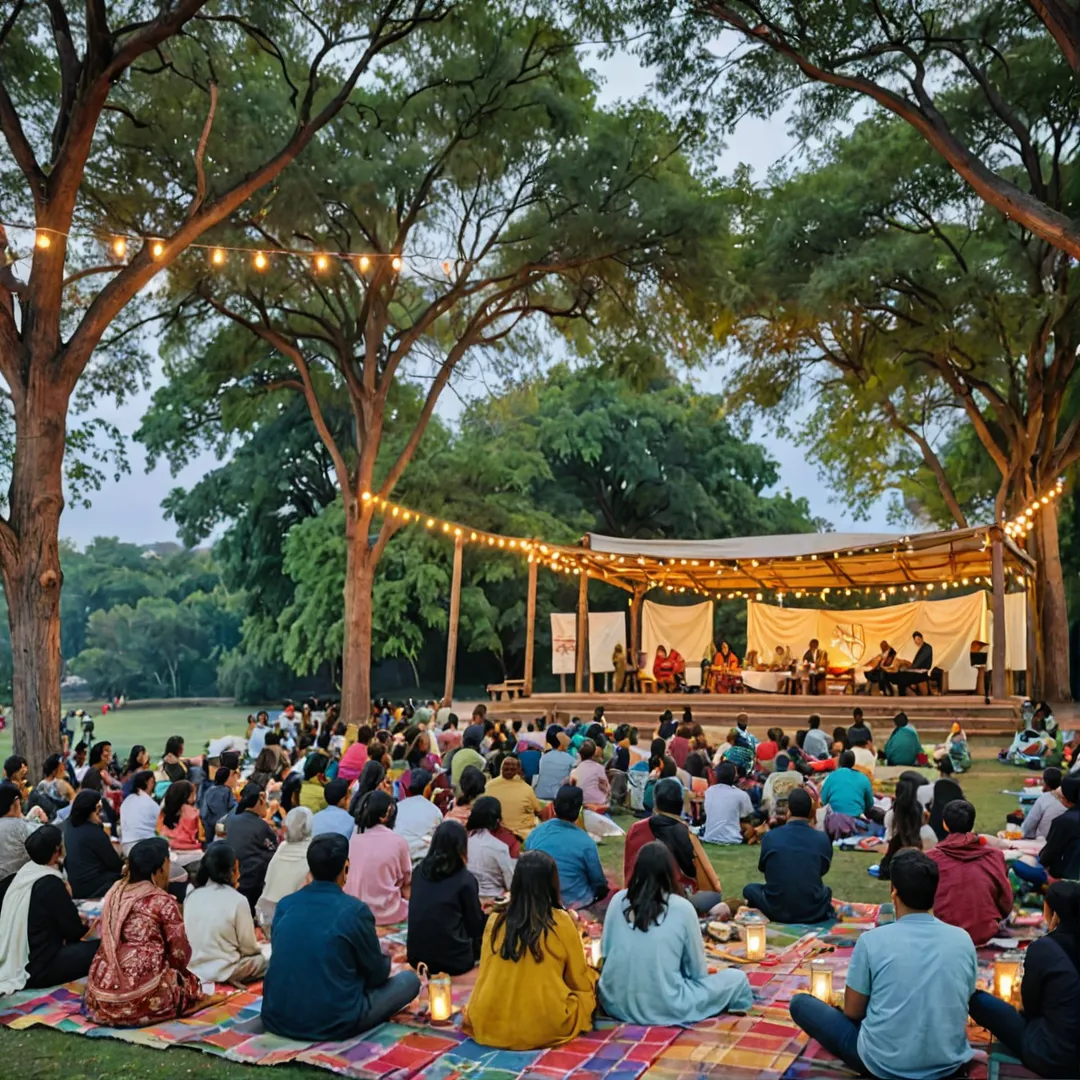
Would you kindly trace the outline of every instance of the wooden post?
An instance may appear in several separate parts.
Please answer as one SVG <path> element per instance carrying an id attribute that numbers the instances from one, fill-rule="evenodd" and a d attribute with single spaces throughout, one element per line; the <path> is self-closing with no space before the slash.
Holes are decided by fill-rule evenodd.
<path id="1" fill-rule="evenodd" d="M 1034 601 L 1034 589 L 1035 583 L 1029 570 L 1025 575 L 1026 621 L 1026 681 L 1025 696 L 1032 701 L 1036 700 L 1040 689 L 1040 675 L 1038 669 L 1038 648 L 1036 638 L 1036 617 Z"/>
<path id="2" fill-rule="evenodd" d="M 448 705 L 452 702 L 455 675 L 461 588 L 463 548 L 463 538 L 459 534 L 455 539 L 448 630 L 446 668 L 444 698 Z"/>
<path id="3" fill-rule="evenodd" d="M 992 567 L 992 596 L 993 630 L 991 687 L 992 697 L 1001 701 L 1006 695 L 1006 634 L 1004 551 L 1000 527 L 994 526 L 990 531 Z"/>
<path id="4" fill-rule="evenodd" d="M 575 693 L 582 693 L 584 689 L 585 658 L 586 654 L 588 633 L 587 621 L 588 607 L 588 575 L 585 571 L 580 576 L 576 636 Z"/>
<path id="5" fill-rule="evenodd" d="M 531 557 L 528 565 L 527 616 L 524 676 L 524 696 L 531 696 L 533 691 L 536 607 L 537 599 L 537 584 L 538 562 Z"/>
<path id="6" fill-rule="evenodd" d="M 644 587 L 639 587 L 634 589 L 630 605 L 630 648 L 632 664 L 636 667 L 638 654 L 640 648 L 642 603 L 644 596 Z"/>

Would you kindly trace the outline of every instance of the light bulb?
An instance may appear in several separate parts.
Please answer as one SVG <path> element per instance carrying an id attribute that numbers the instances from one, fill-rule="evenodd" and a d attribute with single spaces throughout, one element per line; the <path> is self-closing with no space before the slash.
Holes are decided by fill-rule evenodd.
<path id="1" fill-rule="evenodd" d="M 212 264 L 216 266 L 221 266 L 225 264 L 227 257 L 225 251 L 219 247 L 213 249 L 210 256 Z"/>
<path id="2" fill-rule="evenodd" d="M 51 246 L 51 238 L 47 233 L 40 231 L 37 232 L 35 242 L 38 249 L 45 250 Z"/>
<path id="3" fill-rule="evenodd" d="M 150 247 L 151 255 L 155 260 L 160 259 L 164 251 L 164 243 L 160 240 L 153 240 Z"/>
<path id="4" fill-rule="evenodd" d="M 392 269 L 396 272 L 400 271 L 402 264 L 402 260 L 400 256 L 394 256 L 391 261 Z"/>
<path id="5" fill-rule="evenodd" d="M 361 255 L 357 261 L 358 268 L 361 273 L 365 273 L 368 271 L 370 264 L 370 259 L 365 255 Z"/>
<path id="6" fill-rule="evenodd" d="M 317 271 L 322 272 L 326 270 L 329 264 L 327 256 L 323 254 L 320 254 L 315 257 L 315 267 Z"/>
<path id="7" fill-rule="evenodd" d="M 266 255 L 260 251 L 255 254 L 253 260 L 253 264 L 256 269 L 261 271 L 266 269 L 268 262 Z"/>
<path id="8" fill-rule="evenodd" d="M 115 257 L 122 258 L 125 256 L 127 248 L 127 240 L 123 237 L 116 237 L 112 242 L 112 251 Z"/>

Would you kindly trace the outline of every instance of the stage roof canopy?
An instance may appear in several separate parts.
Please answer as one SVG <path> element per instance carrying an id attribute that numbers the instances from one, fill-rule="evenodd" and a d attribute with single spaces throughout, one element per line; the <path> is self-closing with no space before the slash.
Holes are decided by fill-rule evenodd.
<path id="1" fill-rule="evenodd" d="M 545 562 L 554 556 L 578 570 L 632 592 L 644 586 L 719 597 L 736 591 L 819 592 L 824 589 L 908 587 L 910 591 L 941 585 L 966 585 L 981 577 L 991 582 L 992 526 L 919 534 L 851 533 L 812 533 L 695 541 L 639 541 L 589 534 L 578 548 L 557 547 L 543 556 Z M 1006 574 L 1022 575 L 1034 573 L 1034 561 L 1000 531 Z"/>

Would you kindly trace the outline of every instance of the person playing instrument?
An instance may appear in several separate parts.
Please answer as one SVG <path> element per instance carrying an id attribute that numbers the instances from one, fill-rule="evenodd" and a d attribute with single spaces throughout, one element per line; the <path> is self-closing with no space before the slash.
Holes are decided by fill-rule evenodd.
<path id="1" fill-rule="evenodd" d="M 866 670 L 866 679 L 870 685 L 870 693 L 878 692 L 891 695 L 894 691 L 888 677 L 896 659 L 896 650 L 891 647 L 887 640 L 881 640 L 880 645 L 880 653 L 871 659 Z"/>

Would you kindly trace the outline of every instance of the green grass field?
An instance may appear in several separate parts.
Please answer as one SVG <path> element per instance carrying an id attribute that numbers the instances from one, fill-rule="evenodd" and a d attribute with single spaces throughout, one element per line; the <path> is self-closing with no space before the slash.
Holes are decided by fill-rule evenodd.
<path id="1" fill-rule="evenodd" d="M 72 1074 L 92 1080 L 120 1078 L 136 1080 L 196 1080 L 203 1076 L 223 1080 L 255 1080 L 257 1068 L 225 1062 L 199 1052 L 174 1050 L 166 1054 L 109 1040 L 92 1040 L 42 1029 L 16 1032 L 0 1028 L 0 1075 L 27 1080 L 67 1080 Z M 160 756 L 166 738 L 176 733 L 184 736 L 189 753 L 198 753 L 209 738 L 226 734 L 243 734 L 248 709 L 224 707 L 128 709 L 98 720 L 95 736 L 110 739 L 119 757 L 125 756 L 133 743 L 146 745 L 154 757 Z M 994 748 L 988 744 L 973 749 L 976 760 L 972 771 L 959 778 L 965 794 L 978 809 L 977 829 L 994 832 L 1003 826 L 1005 814 L 1016 806 L 1016 798 L 1001 794 L 1003 789 L 1019 789 L 1027 773 L 992 761 Z M 875 857 L 858 853 L 837 853 L 827 880 L 835 896 L 852 901 L 878 902 L 888 899 L 887 886 L 866 874 Z M 727 898 L 739 897 L 744 884 L 757 879 L 757 847 L 708 848 Z M 615 880 L 621 880 L 623 846 L 620 840 L 608 840 L 600 846 L 602 863 Z M 274 1067 L 269 1080 L 310 1080 L 322 1071 L 307 1066 L 283 1066 Z M 0 736 L 0 756 L 10 752 L 10 733 Z M 633 821 L 628 815 L 618 819 L 625 829 Z"/>

